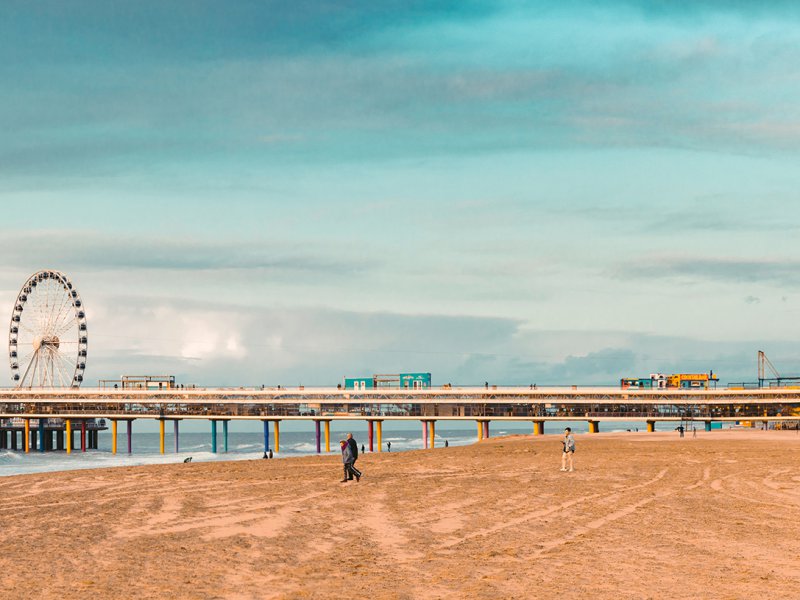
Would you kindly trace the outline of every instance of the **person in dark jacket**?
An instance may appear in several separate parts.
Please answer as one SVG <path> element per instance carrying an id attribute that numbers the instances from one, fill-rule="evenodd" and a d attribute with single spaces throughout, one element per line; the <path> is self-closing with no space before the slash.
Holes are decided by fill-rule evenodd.
<path id="1" fill-rule="evenodd" d="M 346 437 L 348 445 L 352 451 L 353 463 L 353 467 L 358 459 L 359 454 L 359 450 L 358 445 L 352 434 L 353 433 L 348 433 Z M 349 480 L 353 480 L 353 475 L 352 472 L 349 476 Z"/>
<path id="2" fill-rule="evenodd" d="M 354 477 L 358 483 L 362 473 L 355 468 L 354 465 L 355 460 L 351 446 L 347 440 L 341 440 L 340 443 L 342 453 L 342 457 L 344 469 L 344 475 L 341 481 L 343 483 L 347 482 Z"/>

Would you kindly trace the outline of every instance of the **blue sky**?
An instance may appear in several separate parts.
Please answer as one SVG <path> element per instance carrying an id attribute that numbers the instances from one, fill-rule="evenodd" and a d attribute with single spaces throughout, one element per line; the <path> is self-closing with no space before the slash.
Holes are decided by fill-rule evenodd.
<path id="1" fill-rule="evenodd" d="M 800 372 L 798 340 L 800 137 L 800 10 L 793 2 L 673 2 L 383 2 L 84 2 L 5 2 L 0 23 L 0 233 L 0 304 L 9 307 L 25 276 L 42 267 L 68 272 L 82 291 L 90 320 L 89 380 L 135 372 L 171 372 L 188 381 L 210 384 L 331 384 L 346 374 L 416 370 L 433 371 L 435 382 L 611 383 L 628 374 L 715 369 L 727 381 L 755 378 L 755 352 L 763 348 L 785 372 Z"/>

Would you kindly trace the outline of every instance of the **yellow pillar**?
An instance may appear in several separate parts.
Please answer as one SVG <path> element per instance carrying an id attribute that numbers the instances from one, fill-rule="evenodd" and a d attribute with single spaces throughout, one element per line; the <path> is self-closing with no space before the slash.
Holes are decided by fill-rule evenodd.
<path id="1" fill-rule="evenodd" d="M 534 435 L 543 435 L 544 433 L 544 422 L 542 421 L 534 421 Z"/>
<path id="2" fill-rule="evenodd" d="M 432 450 L 435 446 L 435 421 L 430 421 L 429 424 L 429 439 L 430 447 Z"/>
<path id="3" fill-rule="evenodd" d="M 65 430 L 66 438 L 66 450 L 67 454 L 71 454 L 72 450 L 72 437 L 71 420 L 67 419 L 66 422 L 66 432 Z"/>
<path id="4" fill-rule="evenodd" d="M 279 421 L 275 420 L 274 422 L 274 429 L 275 451 L 276 453 L 280 452 L 280 442 L 279 435 L 280 437 Z"/>
<path id="5" fill-rule="evenodd" d="M 165 455 L 165 422 L 162 418 L 159 421 L 160 445 L 160 453 Z"/>
<path id="6" fill-rule="evenodd" d="M 597 421 L 589 421 L 589 433 L 597 433 L 599 432 L 599 428 L 598 423 Z"/>
<path id="7" fill-rule="evenodd" d="M 655 432 L 655 422 L 653 421 L 647 421 L 647 432 L 651 432 L 649 433 Z"/>
<path id="8" fill-rule="evenodd" d="M 376 421 L 377 447 L 377 452 L 382 452 L 382 421 Z"/>
<path id="9" fill-rule="evenodd" d="M 477 421 L 478 439 L 479 441 L 483 439 L 483 428 L 482 423 L 481 421 Z"/>
<path id="10" fill-rule="evenodd" d="M 23 447 L 25 453 L 29 453 L 30 449 L 30 419 L 24 419 L 24 432 Z"/>
<path id="11" fill-rule="evenodd" d="M 330 421 L 325 421 L 324 424 L 325 446 L 326 453 L 330 453 Z"/>
<path id="12" fill-rule="evenodd" d="M 117 454 L 117 421 L 112 419 L 112 454 Z"/>

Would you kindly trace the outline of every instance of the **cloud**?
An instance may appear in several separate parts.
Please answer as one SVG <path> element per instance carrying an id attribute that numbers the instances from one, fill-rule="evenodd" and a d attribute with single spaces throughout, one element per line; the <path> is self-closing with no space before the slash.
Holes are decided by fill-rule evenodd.
<path id="1" fill-rule="evenodd" d="M 206 238 L 179 236 L 113 235 L 96 232 L 25 231 L 4 234 L 0 244 L 0 265 L 17 267 L 22 264 L 29 264 L 36 268 L 42 265 L 50 265 L 55 260 L 66 269 L 100 270 L 115 269 L 142 269 L 187 271 L 216 270 L 247 270 L 271 273 L 314 274 L 332 276 L 348 275 L 368 271 L 379 265 L 374 259 L 344 257 L 345 252 L 339 247 L 335 257 L 323 248 L 311 249 L 312 243 L 267 242 L 254 240 L 216 241 Z"/>
<path id="2" fill-rule="evenodd" d="M 621 265 L 612 271 L 616 278 L 638 278 L 651 280 L 655 276 L 661 279 L 668 278 L 678 279 L 688 282 L 709 281 L 713 282 L 736 283 L 771 284 L 786 288 L 795 288 L 800 286 L 800 261 L 792 259 L 745 259 L 714 257 L 646 257 L 639 260 Z"/>

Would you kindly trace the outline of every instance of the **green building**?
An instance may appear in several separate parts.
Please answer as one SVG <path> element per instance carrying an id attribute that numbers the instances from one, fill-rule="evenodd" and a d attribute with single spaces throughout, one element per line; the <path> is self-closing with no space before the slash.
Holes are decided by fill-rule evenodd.
<path id="1" fill-rule="evenodd" d="M 402 373 L 398 374 L 378 374 L 368 377 L 345 377 L 345 389 L 349 389 L 362 390 L 380 388 L 392 388 L 423 389 L 431 387 L 431 373 Z"/>

